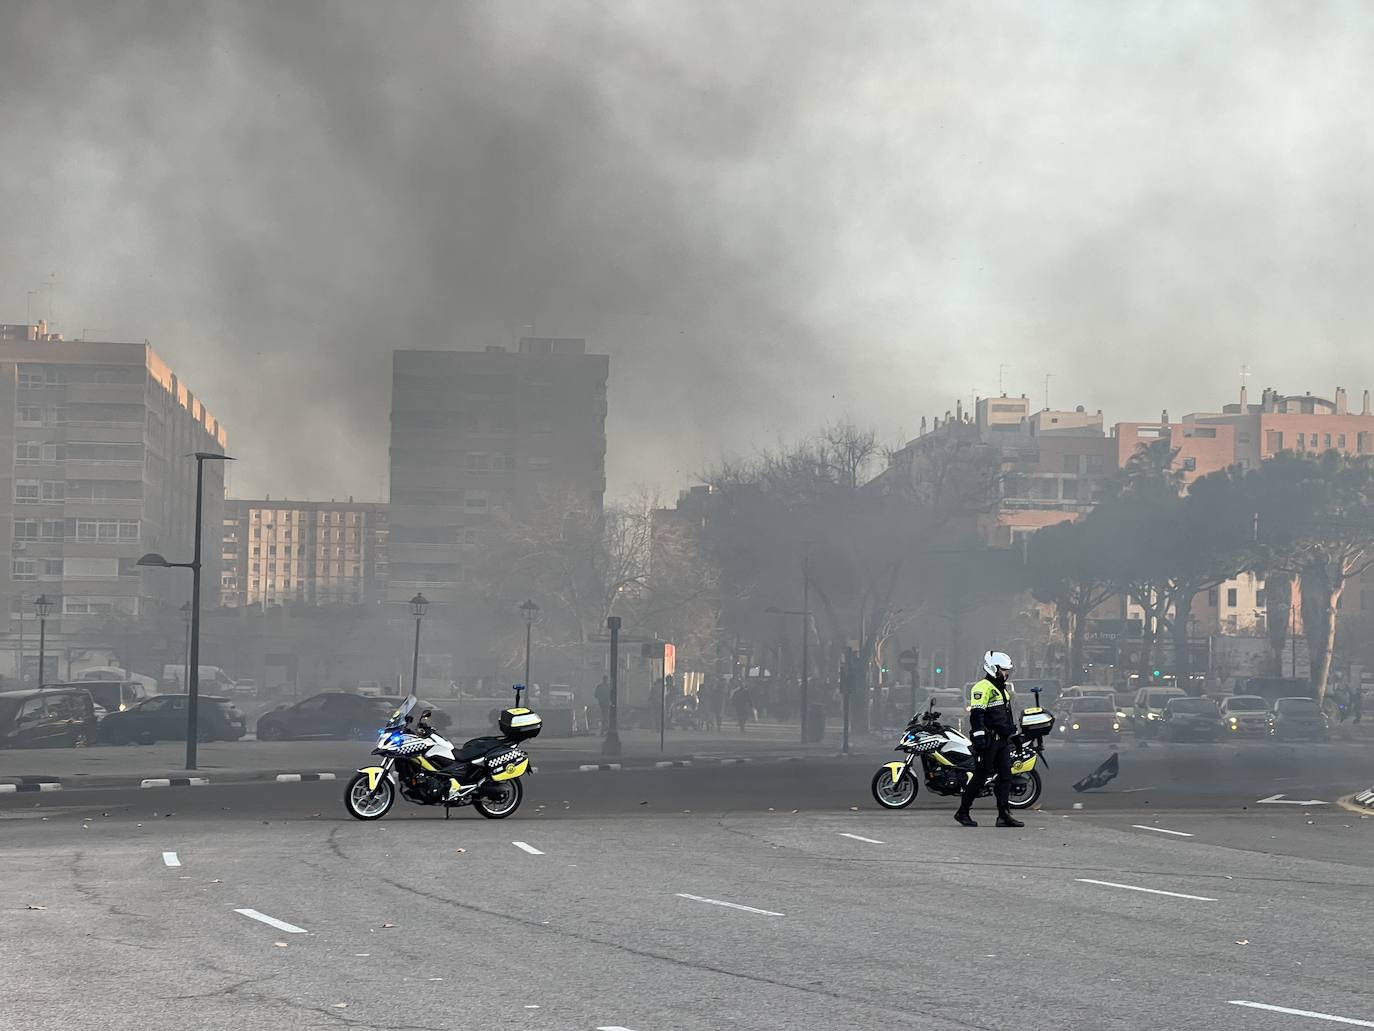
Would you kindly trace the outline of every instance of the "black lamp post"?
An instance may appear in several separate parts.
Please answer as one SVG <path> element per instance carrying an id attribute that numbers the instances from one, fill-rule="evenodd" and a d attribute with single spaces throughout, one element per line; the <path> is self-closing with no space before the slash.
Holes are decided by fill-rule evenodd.
<path id="1" fill-rule="evenodd" d="M 192 607 L 189 601 L 181 606 L 180 610 L 186 622 L 186 645 L 184 653 L 185 661 L 185 668 L 183 680 L 183 684 L 189 684 L 190 648 L 191 623 L 190 618 Z"/>
<path id="2" fill-rule="evenodd" d="M 618 731 L 618 686 L 619 638 L 622 621 L 620 616 L 609 616 L 606 621 L 609 632 L 610 694 L 607 723 L 602 748 L 602 754 L 617 756 L 622 753 L 622 746 Z"/>
<path id="3" fill-rule="evenodd" d="M 533 624 L 539 611 L 539 606 L 531 600 L 526 600 L 519 608 L 525 619 L 526 625 L 525 657 L 523 686 L 526 691 L 530 690 L 531 637 Z M 517 692 L 516 701 L 516 706 L 519 707 L 521 701 L 519 692 Z"/>
<path id="4" fill-rule="evenodd" d="M 45 664 L 46 628 L 46 619 L 51 610 L 52 603 L 45 595 L 41 594 L 35 599 L 34 606 L 40 621 L 40 638 L 38 684 L 39 689 L 44 688 Z"/>
<path id="5" fill-rule="evenodd" d="M 783 610 L 777 607 L 768 607 L 765 611 L 770 614 L 796 616 L 803 616 L 803 634 L 801 654 L 802 671 L 801 676 L 801 743 L 806 744 L 808 740 L 807 735 L 808 714 L 807 709 L 809 681 L 809 639 L 810 625 L 809 590 L 804 592 L 805 603 L 807 607 L 802 610 Z"/>
<path id="6" fill-rule="evenodd" d="M 186 768 L 194 771 L 197 767 L 199 632 L 202 560 L 204 463 L 209 460 L 220 461 L 232 461 L 232 457 L 219 453 L 197 452 L 192 455 L 196 460 L 196 495 L 193 557 L 191 562 L 171 562 L 159 553 L 147 553 L 135 563 L 140 567 L 187 568 L 192 571 L 192 598 L 190 604 L 190 620 L 187 671 L 187 713 Z"/>
<path id="7" fill-rule="evenodd" d="M 411 695 L 417 694 L 418 676 L 418 666 L 421 622 L 430 603 L 420 592 L 410 600 L 410 606 L 412 613 L 415 617 L 415 635 L 414 642 Z"/>

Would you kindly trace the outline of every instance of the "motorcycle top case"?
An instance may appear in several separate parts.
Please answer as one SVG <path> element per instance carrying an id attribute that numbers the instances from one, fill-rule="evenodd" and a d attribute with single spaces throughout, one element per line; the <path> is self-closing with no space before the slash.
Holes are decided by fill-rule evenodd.
<path id="1" fill-rule="evenodd" d="M 1043 738 L 1051 732 L 1055 722 L 1055 717 L 1050 713 L 1039 707 L 1029 707 L 1021 714 L 1020 727 L 1022 735 L 1029 738 Z"/>
<path id="2" fill-rule="evenodd" d="M 502 734 L 511 740 L 522 741 L 536 737 L 542 728 L 542 718 L 528 708 L 510 708 L 502 711 L 499 717 L 499 724 Z"/>

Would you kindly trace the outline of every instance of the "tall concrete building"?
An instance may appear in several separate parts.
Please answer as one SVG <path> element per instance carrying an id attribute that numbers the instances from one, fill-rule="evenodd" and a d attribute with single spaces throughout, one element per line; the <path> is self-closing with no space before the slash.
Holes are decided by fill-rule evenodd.
<path id="1" fill-rule="evenodd" d="M 390 461 L 389 599 L 402 602 L 419 591 L 440 604 L 456 599 L 467 566 L 486 529 L 502 522 L 534 519 L 544 505 L 574 502 L 599 510 L 605 491 L 605 471 L 608 356 L 588 354 L 583 339 L 523 338 L 515 352 L 493 347 L 480 352 L 403 350 L 394 352 Z"/>
<path id="2" fill-rule="evenodd" d="M 387 572 L 387 505 L 376 503 L 267 499 L 257 500 L 229 499 L 225 505 L 223 541 L 222 603 L 225 607 L 262 606 L 291 602 L 325 606 L 377 604 L 385 599 Z"/>
<path id="3" fill-rule="evenodd" d="M 33 601 L 42 594 L 53 603 L 47 627 L 49 655 L 106 644 L 110 622 L 180 620 L 178 609 L 189 598 L 190 584 L 184 571 L 142 570 L 135 563 L 142 554 L 155 550 L 173 561 L 189 561 L 192 555 L 196 466 L 192 452 L 224 452 L 225 431 L 201 402 L 146 342 L 67 341 L 39 325 L 0 325 L 0 479 L 0 538 L 11 543 L 11 560 L 0 569 L 0 592 L 7 596 L 10 619 L 0 660 L 14 676 L 22 656 L 31 678 L 37 663 Z M 224 493 L 222 462 L 205 462 L 205 520 L 204 571 L 211 604 L 219 577 L 220 554 L 217 539 Z"/>

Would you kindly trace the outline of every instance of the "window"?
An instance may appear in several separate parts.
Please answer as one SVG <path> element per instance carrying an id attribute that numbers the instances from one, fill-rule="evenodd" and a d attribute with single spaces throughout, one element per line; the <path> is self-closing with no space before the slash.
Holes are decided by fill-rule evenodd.
<path id="1" fill-rule="evenodd" d="M 1237 435 L 1237 442 L 1241 444 L 1250 444 L 1251 440 L 1250 434 L 1247 432 L 1242 432 Z"/>
<path id="2" fill-rule="evenodd" d="M 64 560 L 60 558 L 55 559 L 42 559 L 42 575 L 46 577 L 52 577 L 61 578 L 64 574 Z"/>
<path id="3" fill-rule="evenodd" d="M 23 424 L 40 424 L 42 421 L 42 409 L 40 405 L 25 404 L 21 404 L 16 406 L 16 422 Z"/>
<path id="4" fill-rule="evenodd" d="M 62 519 L 44 519 L 41 523 L 41 537 L 45 540 L 63 540 L 66 534 L 66 522 Z"/>
<path id="5" fill-rule="evenodd" d="M 1300 432 L 1296 434 L 1296 449 L 1302 450 L 1305 446 L 1305 434 Z"/>
<path id="6" fill-rule="evenodd" d="M 20 504 L 35 504 L 40 502 L 42 489 L 40 481 L 34 480 L 15 480 L 15 503 Z"/>
<path id="7" fill-rule="evenodd" d="M 65 481 L 44 481 L 42 485 L 42 498 L 44 502 L 57 501 L 62 501 L 65 497 L 65 489 L 66 485 Z"/>
<path id="8" fill-rule="evenodd" d="M 1257 589 L 1255 597 L 1255 603 L 1257 608 L 1264 608 L 1266 604 L 1266 593 L 1264 588 L 1262 587 Z"/>
<path id="9" fill-rule="evenodd" d="M 551 464 L 551 458 L 543 456 L 537 456 L 529 458 L 528 463 L 531 468 L 548 468 Z"/>
<path id="10" fill-rule="evenodd" d="M 1214 608 L 1218 606 L 1219 602 L 1219 592 L 1217 588 L 1211 588 L 1208 593 L 1208 605 Z"/>
<path id="11" fill-rule="evenodd" d="M 41 387 L 45 385 L 45 376 L 41 366 L 29 365 L 24 365 L 19 367 L 18 378 L 18 387 Z"/>
<path id="12" fill-rule="evenodd" d="M 484 453 L 471 453 L 466 454 L 466 468 L 470 471 L 489 471 L 491 467 L 491 463 L 490 456 Z"/>
<path id="13" fill-rule="evenodd" d="M 1346 448 L 1346 435 L 1342 433 L 1338 435 L 1338 447 L 1343 450 Z"/>
<path id="14" fill-rule="evenodd" d="M 1227 607 L 1236 607 L 1238 603 L 1238 588 L 1228 588 L 1227 593 Z"/>
<path id="15" fill-rule="evenodd" d="M 1183 465 L 1183 470 L 1186 472 L 1194 472 L 1197 468 L 1197 461 L 1195 457 L 1184 458 Z"/>
<path id="16" fill-rule="evenodd" d="M 106 541 L 139 539 L 139 520 L 110 520 L 76 519 L 75 535 L 77 540 L 95 540 Z"/>
<path id="17" fill-rule="evenodd" d="M 470 512 L 486 512 L 489 508 L 489 500 L 484 494 L 478 493 L 468 493 L 465 497 L 464 505 L 466 510 Z"/>
<path id="18" fill-rule="evenodd" d="M 1066 500 L 1077 500 L 1079 492 L 1079 482 L 1077 477 L 1064 477 L 1061 482 L 1062 486 L 1062 498 Z"/>
<path id="19" fill-rule="evenodd" d="M 1077 473 L 1079 470 L 1079 455 L 1063 455 L 1063 471 L 1067 473 Z"/>
<path id="20" fill-rule="evenodd" d="M 26 558 L 14 558 L 12 565 L 12 578 L 17 581 L 32 581 L 37 580 L 37 560 Z"/>
<path id="21" fill-rule="evenodd" d="M 14 519 L 14 531 L 13 535 L 15 540 L 38 540 L 40 531 L 40 522 L 36 519 Z"/>
<path id="22" fill-rule="evenodd" d="M 1323 446 L 1326 448 L 1332 448 L 1332 436 L 1329 432 L 1324 435 L 1324 442 Z"/>
<path id="23" fill-rule="evenodd" d="M 1091 454 L 1086 456 L 1086 470 L 1088 474 L 1101 474 L 1104 470 L 1104 456 Z"/>

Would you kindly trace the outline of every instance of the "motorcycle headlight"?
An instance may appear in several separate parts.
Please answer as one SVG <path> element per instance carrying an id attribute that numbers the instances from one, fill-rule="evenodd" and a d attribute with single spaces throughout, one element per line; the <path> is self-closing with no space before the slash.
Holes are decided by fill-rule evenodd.
<path id="1" fill-rule="evenodd" d="M 1158 720 L 1162 718 L 1162 714 L 1157 713 L 1153 712 L 1147 712 L 1147 720 Z"/>

